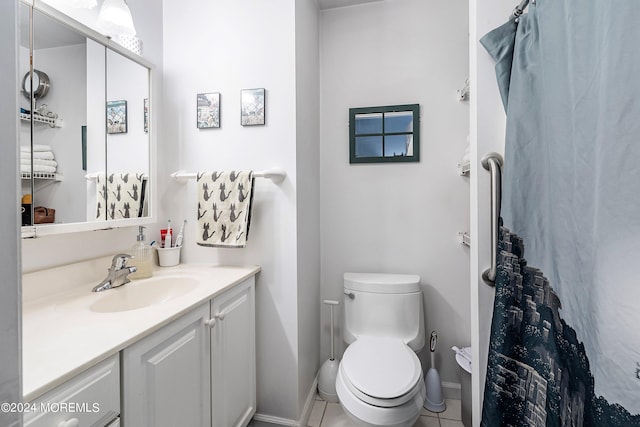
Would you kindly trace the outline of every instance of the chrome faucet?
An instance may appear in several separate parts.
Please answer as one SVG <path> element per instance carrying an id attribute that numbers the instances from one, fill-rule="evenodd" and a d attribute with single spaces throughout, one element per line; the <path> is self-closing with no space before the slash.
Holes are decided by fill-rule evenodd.
<path id="1" fill-rule="evenodd" d="M 108 270 L 108 274 L 105 279 L 92 289 L 93 292 L 99 292 L 121 286 L 130 282 L 128 275 L 138 270 L 135 266 L 127 266 L 127 260 L 133 257 L 128 254 L 118 254 L 113 257 L 111 266 Z"/>

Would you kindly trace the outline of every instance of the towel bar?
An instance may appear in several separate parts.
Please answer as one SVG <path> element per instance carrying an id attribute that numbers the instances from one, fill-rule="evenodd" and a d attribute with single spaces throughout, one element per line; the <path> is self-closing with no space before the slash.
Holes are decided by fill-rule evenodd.
<path id="1" fill-rule="evenodd" d="M 274 183 L 278 183 L 284 180 L 286 176 L 286 173 L 283 169 L 273 168 L 262 171 L 257 171 L 253 173 L 253 177 L 258 177 L 271 179 Z M 185 181 L 191 179 L 196 179 L 196 173 L 191 173 L 182 171 L 178 171 L 171 174 L 170 176 L 174 179 L 178 181 Z"/>
<path id="2" fill-rule="evenodd" d="M 97 172 L 93 173 L 88 173 L 85 175 L 85 179 L 88 181 L 92 181 L 96 180 L 99 175 L 104 175 L 104 172 Z M 148 178 L 147 174 L 144 174 L 142 177 L 143 180 L 148 180 Z"/>

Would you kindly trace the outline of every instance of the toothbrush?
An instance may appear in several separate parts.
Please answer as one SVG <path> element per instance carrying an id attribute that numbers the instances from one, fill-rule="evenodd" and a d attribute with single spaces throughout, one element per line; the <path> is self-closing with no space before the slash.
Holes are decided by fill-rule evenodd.
<path id="1" fill-rule="evenodd" d="M 170 248 L 172 247 L 171 243 L 172 239 L 171 233 L 172 234 L 171 224 L 171 220 L 169 218 L 167 225 L 167 231 L 165 236 L 164 247 L 166 248 Z"/>
<path id="2" fill-rule="evenodd" d="M 181 247 L 182 245 L 184 228 L 186 224 L 187 220 L 184 220 L 176 239 L 175 246 L 177 247 Z"/>

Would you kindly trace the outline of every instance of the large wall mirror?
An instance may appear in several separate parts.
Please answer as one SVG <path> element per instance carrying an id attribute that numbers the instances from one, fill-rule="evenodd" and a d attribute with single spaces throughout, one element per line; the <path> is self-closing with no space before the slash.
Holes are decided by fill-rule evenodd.
<path id="1" fill-rule="evenodd" d="M 22 192 L 21 208 L 22 212 L 23 237 L 35 237 L 43 235 L 134 225 L 151 221 L 151 160 L 150 64 L 106 38 L 40 2 L 36 6 L 20 3 L 21 31 L 19 57 L 20 90 L 23 95 L 19 106 L 21 126 L 19 139 Z"/>

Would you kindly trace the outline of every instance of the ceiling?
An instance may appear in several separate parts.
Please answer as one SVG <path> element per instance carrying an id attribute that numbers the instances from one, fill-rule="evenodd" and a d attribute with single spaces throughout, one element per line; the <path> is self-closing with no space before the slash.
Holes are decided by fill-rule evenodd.
<path id="1" fill-rule="evenodd" d="M 76 32 L 69 27 L 54 20 L 39 11 L 34 11 L 33 20 L 34 24 L 34 49 L 41 49 L 82 44 L 86 43 L 86 37 Z M 29 14 L 27 9 L 23 8 L 20 14 L 20 46 L 29 48 Z"/>
<path id="2" fill-rule="evenodd" d="M 384 0 L 317 0 L 320 10 L 324 10 L 342 7 L 355 5 L 359 4 L 368 3 L 378 2 Z"/>

